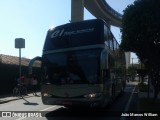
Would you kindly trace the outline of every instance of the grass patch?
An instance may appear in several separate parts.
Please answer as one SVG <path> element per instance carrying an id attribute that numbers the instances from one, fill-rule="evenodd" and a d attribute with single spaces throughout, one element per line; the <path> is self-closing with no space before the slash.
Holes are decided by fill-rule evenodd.
<path id="1" fill-rule="evenodd" d="M 140 92 L 147 92 L 148 90 L 148 85 L 143 83 L 139 83 L 138 86 Z"/>
<path id="2" fill-rule="evenodd" d="M 141 120 L 160 120 L 160 100 L 158 99 L 154 100 L 153 98 L 149 98 L 145 97 L 147 98 L 139 98 L 139 112 L 143 114 L 146 113 L 151 113 L 159 116 L 155 116 L 155 117 L 153 116 L 141 117 Z M 148 90 L 148 85 L 143 83 L 139 83 L 137 86 L 137 88 L 138 88 L 140 92 L 146 92 L 147 94 Z M 150 93 L 152 91 L 154 91 L 150 89 Z"/>
<path id="3" fill-rule="evenodd" d="M 156 111 L 160 111 L 160 100 L 159 99 L 155 100 L 152 98 L 140 98 L 139 100 L 140 110 L 143 111 L 149 111 L 147 112 Z"/>
<path id="4" fill-rule="evenodd" d="M 143 113 L 147 113 L 158 114 L 158 118 L 157 116 L 155 117 L 150 117 L 152 116 L 147 117 L 143 117 L 142 120 L 153 120 L 151 119 L 156 120 L 160 120 L 160 114 L 157 113 L 160 113 L 160 100 L 159 99 L 155 100 L 152 98 L 140 98 L 139 101 L 139 111 Z"/>

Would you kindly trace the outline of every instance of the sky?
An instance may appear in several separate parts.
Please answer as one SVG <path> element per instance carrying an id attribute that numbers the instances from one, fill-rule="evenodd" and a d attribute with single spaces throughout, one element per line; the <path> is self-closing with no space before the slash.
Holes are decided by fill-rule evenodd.
<path id="1" fill-rule="evenodd" d="M 49 28 L 63 24 L 69 23 L 71 16 L 71 0 L 0 0 L 0 54 L 10 55 L 15 56 L 19 56 L 19 50 L 15 48 L 15 39 L 18 38 L 24 38 L 25 40 L 25 46 L 26 47 L 21 50 L 21 56 L 23 57 L 30 58 L 30 59 L 36 56 L 41 56 L 42 54 L 43 45 L 45 40 L 46 34 Z M 127 5 L 131 4 L 135 1 L 133 0 L 106 0 L 110 6 L 120 13 L 123 14 L 123 10 L 127 7 Z M 120 40 L 121 36 L 120 29 L 115 27 L 111 27 L 111 29 L 114 35 L 118 42 L 122 41 Z M 84 16 L 84 20 L 96 18 L 93 16 L 85 9 Z"/>

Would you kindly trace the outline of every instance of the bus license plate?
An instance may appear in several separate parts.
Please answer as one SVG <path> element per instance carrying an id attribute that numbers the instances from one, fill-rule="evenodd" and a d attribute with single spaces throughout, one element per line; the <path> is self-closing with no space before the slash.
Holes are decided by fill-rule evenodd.
<path id="1" fill-rule="evenodd" d="M 62 105 L 72 105 L 72 102 L 68 101 L 66 101 L 62 103 L 64 104 Z"/>

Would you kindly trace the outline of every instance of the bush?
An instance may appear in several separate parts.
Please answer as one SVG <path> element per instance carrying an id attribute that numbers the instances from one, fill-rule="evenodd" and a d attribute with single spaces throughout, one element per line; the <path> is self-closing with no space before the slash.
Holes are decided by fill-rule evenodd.
<path id="1" fill-rule="evenodd" d="M 139 83 L 138 86 L 140 92 L 147 92 L 148 90 L 148 85 L 143 83 Z"/>

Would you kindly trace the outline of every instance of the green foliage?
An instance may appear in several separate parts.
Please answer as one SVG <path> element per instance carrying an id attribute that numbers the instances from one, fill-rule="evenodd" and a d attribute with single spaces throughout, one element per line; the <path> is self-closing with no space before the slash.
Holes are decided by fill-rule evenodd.
<path id="1" fill-rule="evenodd" d="M 139 101 L 139 112 L 144 112 L 145 110 L 146 113 L 150 113 L 157 114 L 158 116 L 154 117 L 150 116 L 151 117 L 146 116 L 148 117 L 141 117 L 141 120 L 159 120 L 159 117 L 158 113 L 156 112 L 160 111 L 160 106 L 159 108 L 160 104 L 160 100 L 159 99 L 155 101 L 154 99 L 150 98 L 140 98 Z"/>
<path id="2" fill-rule="evenodd" d="M 129 66 L 128 69 L 128 74 L 134 76 L 136 75 L 137 71 L 136 72 L 137 68 L 138 67 L 133 66 Z"/>
<path id="3" fill-rule="evenodd" d="M 7 92 L 11 91 L 12 87 L 12 85 L 13 87 L 15 83 L 14 82 L 15 78 L 18 73 L 18 66 L 14 65 L 9 65 L 0 63 L 0 83 L 1 81 L 0 87 L 0 91 L 1 95 L 3 93 L 9 93 Z"/>
<path id="4" fill-rule="evenodd" d="M 148 90 L 148 85 L 147 85 L 143 83 L 139 83 L 138 86 L 140 92 L 147 92 Z"/>
<path id="5" fill-rule="evenodd" d="M 160 61 L 158 58 L 158 57 L 160 53 L 160 13 L 160 1 L 158 0 L 136 0 L 134 3 L 134 4 L 128 6 L 124 11 L 124 13 L 122 23 L 122 27 L 121 31 L 122 33 L 122 38 L 121 49 L 123 49 L 125 51 L 130 51 L 136 53 L 137 55 L 140 59 L 145 65 L 146 67 L 151 68 L 156 68 L 160 67 Z"/>
<path id="6" fill-rule="evenodd" d="M 151 83 L 153 84 L 155 92 L 154 97 L 155 98 L 156 98 L 160 89 L 160 78 L 159 74 L 160 70 L 160 62 L 159 58 L 160 52 L 160 9 L 160 1 L 158 0 L 136 0 L 133 4 L 127 7 L 124 11 L 124 13 L 122 23 L 122 30 L 121 28 L 122 36 L 122 42 L 120 47 L 125 51 L 130 51 L 136 53 L 139 58 L 141 61 L 149 71 L 150 76 L 152 76 Z"/>

